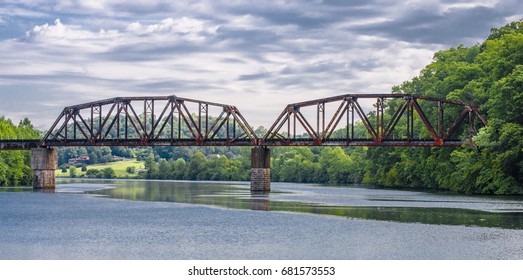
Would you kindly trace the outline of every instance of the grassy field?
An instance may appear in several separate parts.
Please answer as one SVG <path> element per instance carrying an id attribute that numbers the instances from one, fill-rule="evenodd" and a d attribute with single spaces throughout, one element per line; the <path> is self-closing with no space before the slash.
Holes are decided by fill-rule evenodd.
<path id="1" fill-rule="evenodd" d="M 115 175 L 120 178 L 128 177 L 133 177 L 136 175 L 127 173 L 126 169 L 129 167 L 133 167 L 137 170 L 140 168 L 144 168 L 144 162 L 133 160 L 129 161 L 121 161 L 113 162 L 102 164 L 88 165 L 87 170 L 95 169 L 100 170 L 110 167 L 115 171 Z M 57 169 L 55 173 L 56 177 L 69 177 L 69 170 L 63 174 L 61 169 Z M 78 178 L 86 173 L 81 171 L 81 168 L 77 168 L 76 173 Z"/>

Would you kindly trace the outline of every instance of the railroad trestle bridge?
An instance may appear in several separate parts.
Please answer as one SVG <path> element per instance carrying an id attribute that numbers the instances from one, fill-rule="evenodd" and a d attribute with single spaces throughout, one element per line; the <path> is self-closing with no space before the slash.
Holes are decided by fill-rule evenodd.
<path id="1" fill-rule="evenodd" d="M 488 123 L 473 104 L 410 94 L 348 94 L 332 97 L 288 104 L 265 133 L 258 136 L 236 106 L 178 97 L 174 95 L 150 97 L 120 97 L 65 107 L 42 139 L 20 140 L 0 140 L 0 150 L 32 150 L 31 165 L 35 173 L 33 188 L 55 188 L 54 171 L 57 165 L 57 147 L 64 146 L 252 146 L 251 161 L 251 191 L 270 191 L 270 147 L 275 146 L 424 146 L 449 147 L 473 144 L 471 140 L 481 126 Z"/>

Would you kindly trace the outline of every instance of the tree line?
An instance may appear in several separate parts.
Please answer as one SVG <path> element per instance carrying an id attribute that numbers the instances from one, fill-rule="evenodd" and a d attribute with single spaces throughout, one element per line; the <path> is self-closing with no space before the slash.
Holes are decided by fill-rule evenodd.
<path id="1" fill-rule="evenodd" d="M 383 148 L 369 149 L 368 157 L 374 160 L 367 166 L 370 182 L 386 186 L 404 186 L 411 187 L 424 186 L 430 188 L 448 189 L 456 192 L 490 194 L 507 194 L 522 193 L 523 186 L 523 21 L 517 21 L 500 28 L 493 28 L 486 41 L 471 47 L 460 46 L 436 53 L 432 63 L 425 67 L 417 77 L 393 88 L 393 93 L 418 93 L 428 96 L 462 101 L 475 104 L 486 117 L 489 123 L 487 127 L 481 129 L 474 139 L 476 146 L 455 149 L 433 148 L 410 149 L 402 148 Z"/>
<path id="2" fill-rule="evenodd" d="M 29 151 L 0 151 L 0 186 L 32 185 L 33 177 L 32 171 L 30 167 L 30 161 L 31 159 Z M 0 119 L 0 140 L 34 139 L 40 139 L 40 132 L 32 126 L 30 120 L 26 118 L 20 121 L 18 125 L 16 125 L 9 119 L 2 116 Z"/>

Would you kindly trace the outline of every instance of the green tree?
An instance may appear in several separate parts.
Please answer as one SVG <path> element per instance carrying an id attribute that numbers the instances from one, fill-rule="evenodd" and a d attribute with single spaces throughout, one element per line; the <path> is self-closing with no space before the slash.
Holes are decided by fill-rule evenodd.
<path id="1" fill-rule="evenodd" d="M 205 173 L 204 173 L 207 163 L 207 161 L 205 157 L 202 152 L 198 152 L 191 156 L 191 157 L 186 169 L 184 179 L 191 180 L 203 180 L 205 175 Z"/>
<path id="2" fill-rule="evenodd" d="M 156 163 L 153 155 L 149 155 L 146 159 L 144 165 L 144 166 L 146 170 L 146 178 L 151 179 L 155 179 L 159 178 L 159 173 L 158 164 Z"/>
<path id="3" fill-rule="evenodd" d="M 161 179 L 171 179 L 174 177 L 173 173 L 172 166 L 167 160 L 162 158 L 162 159 L 159 160 L 158 165 L 158 178 Z"/>
<path id="4" fill-rule="evenodd" d="M 5 186 L 28 185 L 32 184 L 33 176 L 30 166 L 30 151 L 0 151 L 0 186 Z M 7 139 L 11 140 L 16 139 L 40 139 L 41 136 L 39 131 L 35 129 L 27 118 L 23 119 L 18 125 L 14 125 L 11 120 L 10 120 L 2 116 L 0 118 L 0 139 Z"/>
<path id="5" fill-rule="evenodd" d="M 91 169 L 87 170 L 87 171 L 85 175 L 89 178 L 97 178 L 102 177 L 101 174 L 100 170 L 96 169 Z"/>
<path id="6" fill-rule="evenodd" d="M 392 89 L 395 93 L 415 93 L 440 98 L 459 100 L 477 104 L 489 122 L 489 126 L 481 129 L 473 140 L 478 144 L 477 148 L 463 147 L 452 150 L 443 148 L 404 149 L 400 148 L 385 148 L 369 149 L 364 180 L 366 182 L 390 186 L 424 187 L 450 189 L 457 192 L 492 194 L 509 194 L 523 192 L 523 157 L 522 153 L 523 107 L 523 23 L 518 21 L 499 28 L 492 29 L 491 34 L 485 42 L 468 48 L 463 46 L 435 53 L 433 62 L 422 70 L 419 76 Z M 458 109 L 446 108 L 445 115 L 459 115 Z M 436 115 L 436 108 L 424 108 L 429 114 Z M 449 127 L 453 119 L 449 118 L 444 120 L 444 127 Z"/>
<path id="7" fill-rule="evenodd" d="M 102 178 L 106 178 L 109 179 L 114 178 L 116 177 L 114 169 L 110 167 L 108 167 L 101 170 Z"/>
<path id="8" fill-rule="evenodd" d="M 75 166 L 71 166 L 69 169 L 69 177 L 74 178 L 78 177 L 77 176 L 77 168 Z"/>
<path id="9" fill-rule="evenodd" d="M 134 166 L 130 166 L 126 168 L 126 172 L 129 174 L 135 174 L 136 172 L 136 168 Z"/>
<path id="10" fill-rule="evenodd" d="M 174 166 L 172 167 L 173 171 L 173 179 L 180 180 L 184 178 L 184 175 L 186 171 L 186 167 L 187 165 L 186 161 L 182 158 L 179 158 L 171 164 Z"/>

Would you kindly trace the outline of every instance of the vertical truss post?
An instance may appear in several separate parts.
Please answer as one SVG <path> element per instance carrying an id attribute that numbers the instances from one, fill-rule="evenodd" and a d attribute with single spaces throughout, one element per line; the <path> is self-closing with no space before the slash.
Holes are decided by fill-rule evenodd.
<path id="1" fill-rule="evenodd" d="M 68 140 L 68 124 L 70 116 L 69 113 L 70 115 L 70 110 L 67 109 L 63 111 L 65 111 L 65 121 L 63 127 L 64 133 L 65 137 L 64 135 L 65 140 Z"/>
<path id="2" fill-rule="evenodd" d="M 469 136 L 470 136 L 476 133 L 475 124 L 475 115 L 473 111 L 471 109 L 468 114 L 469 118 Z M 471 136 L 470 139 L 471 141 Z"/>
<path id="3" fill-rule="evenodd" d="M 102 125 L 103 114 L 102 110 L 102 106 L 100 104 L 99 109 L 99 129 L 101 129 Z"/>
<path id="4" fill-rule="evenodd" d="M 354 104 L 351 102 L 350 106 L 351 110 L 351 139 L 353 140 L 355 139 L 354 128 L 354 113 L 355 109 L 354 108 Z"/>
<path id="5" fill-rule="evenodd" d="M 98 119 L 99 117 L 98 124 L 98 131 L 100 131 L 100 132 L 95 134 L 94 139 L 96 142 L 98 134 L 101 138 L 102 121 L 102 106 L 100 105 L 94 108 L 97 108 L 98 108 Z M 95 113 L 96 113 L 96 109 L 95 109 Z M 94 132 L 94 127 L 93 130 Z"/>
<path id="6" fill-rule="evenodd" d="M 376 107 L 377 105 L 377 109 L 376 118 L 377 116 L 376 128 L 377 138 L 380 143 L 384 136 L 384 104 L 383 97 L 378 97 L 377 100 Z"/>
<path id="7" fill-rule="evenodd" d="M 437 129 L 438 137 L 443 137 L 444 125 L 444 112 L 443 105 L 441 101 L 439 101 L 437 102 L 438 114 Z"/>
<path id="8" fill-rule="evenodd" d="M 147 101 L 145 98 L 143 105 L 144 105 L 144 109 L 143 114 L 144 114 L 143 119 L 143 126 L 145 129 L 146 134 L 147 132 Z"/>
<path id="9" fill-rule="evenodd" d="M 124 106 L 125 122 L 124 126 L 125 128 L 125 139 L 127 139 L 129 138 L 128 131 L 128 122 L 129 118 L 128 109 L 129 105 L 128 102 L 125 102 Z"/>
<path id="10" fill-rule="evenodd" d="M 202 121 L 202 103 L 200 102 L 198 102 L 198 128 L 201 132 L 202 125 L 201 127 Z"/>
<path id="11" fill-rule="evenodd" d="M 178 106 L 177 105 L 178 111 L 178 140 L 181 140 L 182 139 L 181 134 L 181 110 L 179 104 L 179 102 L 178 101 L 174 101 Z"/>
<path id="12" fill-rule="evenodd" d="M 203 135 L 207 134 L 208 130 L 209 113 L 208 108 L 208 104 L 201 104 L 200 102 L 200 115 L 203 111 L 205 114 L 205 130 L 202 131 L 202 133 Z M 200 119 L 200 123 L 199 124 L 201 128 L 201 121 Z M 202 130 L 202 128 L 199 129 Z M 200 118 L 201 119 L 201 116 Z"/>
<path id="13" fill-rule="evenodd" d="M 317 129 L 316 131 L 318 136 L 322 134 L 325 129 L 325 104 L 324 102 L 322 103 L 318 103 L 317 106 Z M 322 124 L 320 127 L 320 123 Z M 320 129 L 321 127 L 321 131 Z"/>
<path id="14" fill-rule="evenodd" d="M 350 124 L 350 113 L 349 115 L 350 102 L 347 102 L 345 106 L 346 118 L 346 141 L 349 142 L 350 136 L 349 138 Z"/>
<path id="15" fill-rule="evenodd" d="M 291 141 L 290 140 L 291 136 L 291 121 L 289 117 L 287 119 L 287 140 Z M 294 130 L 295 132 L 296 124 L 296 115 L 294 114 L 293 113 L 294 117 Z M 288 111 L 287 115 L 292 113 Z"/>
<path id="16" fill-rule="evenodd" d="M 227 111 L 226 117 L 225 121 L 226 119 L 226 138 L 228 142 L 230 138 L 229 134 L 230 132 L 229 122 L 230 118 L 230 113 L 231 112 Z"/>
<path id="17" fill-rule="evenodd" d="M 74 110 L 72 114 L 73 124 L 73 139 L 76 140 L 77 138 L 77 128 L 76 113 Z"/>
<path id="18" fill-rule="evenodd" d="M 293 139 L 296 139 L 297 135 L 296 128 L 296 118 L 297 118 L 295 114 L 293 114 Z M 289 117 L 289 122 L 291 121 Z"/>
<path id="19" fill-rule="evenodd" d="M 407 140 L 409 143 L 412 139 L 413 141 L 413 134 L 414 124 L 413 126 L 414 120 L 413 122 L 414 117 L 413 112 L 414 110 L 413 105 L 413 101 L 411 97 L 409 97 L 407 105 L 407 110 L 406 114 L 407 122 Z"/>
<path id="20" fill-rule="evenodd" d="M 155 128 L 156 128 L 155 125 L 156 118 L 155 113 L 155 100 L 153 99 L 150 101 L 152 102 L 151 107 L 151 133 L 149 134 L 151 138 L 154 136 Z"/>
<path id="21" fill-rule="evenodd" d="M 351 106 L 352 110 L 351 108 L 351 129 L 352 139 L 355 139 L 355 132 L 354 134 L 355 127 L 354 123 L 355 121 L 354 116 L 354 112 L 355 110 L 353 104 Z"/>
<path id="22" fill-rule="evenodd" d="M 233 139 L 236 139 L 236 118 L 233 118 Z"/>
<path id="23" fill-rule="evenodd" d="M 117 104 L 117 110 L 116 123 L 117 127 L 116 131 L 117 135 L 117 140 L 120 140 L 120 116 L 122 108 L 121 107 L 121 103 L 123 103 L 119 100 Z"/>
<path id="24" fill-rule="evenodd" d="M 94 106 L 91 106 L 90 109 L 90 126 L 92 131 L 94 131 Z"/>
<path id="25" fill-rule="evenodd" d="M 174 100 L 170 100 L 169 102 L 170 110 L 170 140 L 172 146 L 174 143 Z"/>

